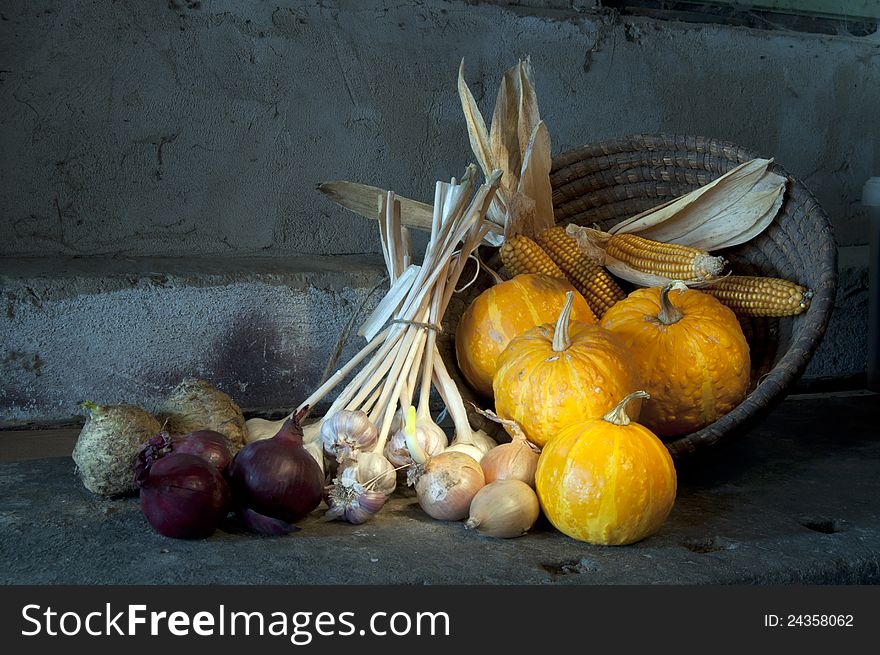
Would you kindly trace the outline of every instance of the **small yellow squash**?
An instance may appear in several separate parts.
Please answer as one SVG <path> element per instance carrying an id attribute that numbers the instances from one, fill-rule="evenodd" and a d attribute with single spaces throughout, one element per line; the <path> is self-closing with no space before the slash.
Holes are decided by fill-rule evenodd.
<path id="1" fill-rule="evenodd" d="M 749 387 L 750 365 L 749 347 L 735 314 L 711 295 L 678 283 L 661 288 L 649 288 L 636 290 L 609 310 L 603 317 L 602 326 L 619 336 L 627 349 L 632 352 L 639 367 L 644 389 L 652 396 L 642 407 L 640 422 L 661 437 L 672 437 L 690 433 L 705 427 L 733 409 L 746 397 Z"/>
<path id="2" fill-rule="evenodd" d="M 571 424 L 542 450 L 536 473 L 536 489 L 544 514 L 557 529 L 572 538 L 598 545 L 623 545 L 638 541 L 657 531 L 672 509 L 676 495 L 677 477 L 671 456 L 660 440 L 648 429 L 636 423 L 631 423 L 625 411 L 626 404 L 637 397 L 648 398 L 645 392 L 636 392 L 627 396 L 603 418 Z"/>
<path id="3" fill-rule="evenodd" d="M 555 320 L 565 302 L 566 292 L 573 291 L 575 295 L 572 315 L 577 320 L 596 324 L 596 319 L 585 300 L 567 281 L 540 274 L 522 274 L 492 286 L 477 297 L 463 314 L 457 326 L 455 338 L 456 355 L 460 370 L 472 388 L 487 398 L 491 398 L 493 378 L 497 368 L 497 358 L 513 338 L 532 328 Z"/>
<path id="4" fill-rule="evenodd" d="M 534 328 L 513 339 L 498 359 L 498 368 L 493 381 L 496 411 L 501 418 L 515 421 L 532 443 L 542 447 L 571 423 L 602 416 L 611 409 L 633 388 L 638 388 L 640 382 L 634 362 L 615 336 L 598 326 L 570 320 L 574 292 L 569 292 L 566 303 L 558 317 L 556 325 L 548 324 Z M 639 407 L 633 406 L 633 412 L 637 413 Z"/>

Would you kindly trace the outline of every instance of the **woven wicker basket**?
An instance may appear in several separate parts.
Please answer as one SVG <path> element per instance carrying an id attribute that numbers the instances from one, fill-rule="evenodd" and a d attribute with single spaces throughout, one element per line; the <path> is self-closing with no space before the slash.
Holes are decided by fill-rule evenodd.
<path id="1" fill-rule="evenodd" d="M 824 333 L 833 308 L 837 284 L 837 249 L 828 218 L 809 191 L 776 163 L 771 170 L 789 179 L 783 206 L 772 225 L 757 238 L 745 244 L 722 252 L 737 274 L 776 276 L 794 280 L 814 290 L 810 308 L 800 316 L 778 319 L 744 319 L 742 323 L 752 354 L 752 389 L 745 401 L 724 417 L 701 430 L 666 443 L 675 458 L 701 450 L 741 433 L 780 402 L 804 371 Z M 733 144 L 708 138 L 662 134 L 658 135 L 636 135 L 586 146 L 555 157 L 551 174 L 556 221 L 561 224 L 600 225 L 606 229 L 621 220 L 693 190 L 757 155 Z M 465 399 L 485 407 L 489 402 L 474 395 L 460 374 L 455 358 L 454 335 L 459 317 L 472 300 L 490 284 L 487 274 L 481 276 L 476 284 L 454 298 L 448 310 L 439 342 L 440 350 Z M 471 423 L 499 437 L 498 427 L 474 412 L 470 413 Z M 494 268 L 501 268 L 496 253 L 487 263 Z"/>

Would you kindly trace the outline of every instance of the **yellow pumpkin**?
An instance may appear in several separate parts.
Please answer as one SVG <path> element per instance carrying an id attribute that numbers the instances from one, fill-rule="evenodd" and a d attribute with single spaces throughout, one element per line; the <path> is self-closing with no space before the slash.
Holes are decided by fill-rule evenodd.
<path id="1" fill-rule="evenodd" d="M 606 417 L 572 424 L 545 447 L 540 456 L 536 473 L 536 488 L 543 511 L 553 526 L 570 537 L 598 545 L 623 545 L 638 541 L 656 532 L 670 513 L 676 496 L 677 476 L 671 456 L 660 440 L 648 429 L 637 423 L 631 423 L 625 411 L 626 404 L 636 397 L 648 398 L 645 392 L 636 392 L 627 396 Z"/>
<path id="2" fill-rule="evenodd" d="M 739 323 L 733 312 L 709 294 L 678 284 L 661 288 L 639 289 L 614 305 L 603 317 L 602 326 L 619 336 L 635 357 L 645 389 L 652 398 L 643 405 L 640 422 L 662 437 L 670 437 L 691 433 L 710 424 L 737 406 L 748 395 L 750 364 L 749 348 Z"/>
<path id="3" fill-rule="evenodd" d="M 493 381 L 496 412 L 501 418 L 516 421 L 530 442 L 543 446 L 568 425 L 585 419 L 601 417 L 612 408 L 631 390 L 640 386 L 636 367 L 630 356 L 614 336 L 599 326 L 569 320 L 574 296 L 570 291 L 556 325 L 548 324 L 534 328 L 513 339 L 498 359 L 498 368 Z"/>
<path id="4" fill-rule="evenodd" d="M 540 274 L 521 274 L 509 280 L 496 284 L 479 295 L 462 315 L 456 330 L 455 341 L 457 360 L 461 371 L 468 383 L 478 392 L 489 399 L 492 395 L 492 383 L 496 368 L 497 358 L 513 338 L 534 327 L 555 320 L 564 304 L 567 291 L 575 292 L 575 300 L 572 315 L 577 320 L 596 324 L 596 319 L 585 300 L 567 281 Z"/>

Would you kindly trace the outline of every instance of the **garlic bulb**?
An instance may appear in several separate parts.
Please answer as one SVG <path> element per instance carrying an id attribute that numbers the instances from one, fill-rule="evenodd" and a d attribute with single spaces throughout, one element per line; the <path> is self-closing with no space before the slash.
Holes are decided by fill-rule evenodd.
<path id="1" fill-rule="evenodd" d="M 255 417 L 245 421 L 246 429 L 246 442 L 249 443 L 256 441 L 273 437 L 277 434 L 284 422 L 284 419 L 277 421 L 271 421 L 261 418 Z"/>
<path id="2" fill-rule="evenodd" d="M 381 492 L 367 489 L 355 479 L 356 467 L 350 467 L 342 471 L 339 477 L 334 478 L 332 485 L 326 488 L 326 495 L 325 499 L 329 508 L 321 519 L 325 521 L 340 519 L 353 524 L 361 524 L 368 520 L 385 505 L 386 496 Z"/>
<path id="3" fill-rule="evenodd" d="M 535 488 L 535 475 L 539 458 L 539 454 L 531 444 L 523 439 L 515 439 L 511 442 L 499 445 L 488 452 L 480 461 L 486 480 L 487 484 L 498 480 L 517 479 Z"/>
<path id="4" fill-rule="evenodd" d="M 475 495 L 484 484 L 484 476 L 479 464 L 475 459 L 461 452 L 447 450 L 429 459 L 424 464 L 419 466 L 419 474 L 415 482 L 415 486 L 419 504 L 428 515 L 438 520 L 459 520 L 468 516 L 471 502 Z"/>
<path id="5" fill-rule="evenodd" d="M 335 457 L 339 463 L 349 459 L 354 459 L 355 451 L 368 450 L 376 443 L 378 436 L 378 431 L 365 412 L 359 411 L 342 410 L 330 416 L 325 418 L 320 427 L 320 438 L 327 454 Z"/>
<path id="6" fill-rule="evenodd" d="M 471 443 L 482 451 L 484 454 L 495 448 L 498 444 L 498 442 L 484 431 L 482 430 L 477 430 L 472 432 L 472 438 Z"/>
<path id="7" fill-rule="evenodd" d="M 395 467 L 381 454 L 372 452 L 357 452 L 356 457 L 356 464 L 352 467 L 356 469 L 355 479 L 366 488 L 373 491 L 378 491 L 388 496 L 395 490 L 397 482 Z"/>
<path id="8" fill-rule="evenodd" d="M 246 429 L 246 433 L 245 438 L 247 443 L 274 437 L 279 431 L 288 417 L 273 421 L 255 417 L 245 421 Z M 317 420 L 302 426 L 304 444 L 308 444 L 313 442 L 319 438 L 321 424 Z"/>
<path id="9" fill-rule="evenodd" d="M 521 536 L 533 526 L 540 514 L 540 505 L 535 491 L 525 483 L 518 480 L 497 480 L 485 486 L 476 493 L 469 508 L 469 517 L 465 524 L 465 529 L 474 529 L 481 534 L 492 537 L 509 538 Z"/>
<path id="10" fill-rule="evenodd" d="M 442 429 L 436 430 L 431 428 L 431 424 L 426 424 L 416 421 L 416 437 L 424 452 L 429 457 L 434 456 L 445 450 L 448 441 L 445 433 Z M 401 427 L 392 437 L 386 445 L 384 453 L 389 462 L 396 467 L 406 466 L 413 463 L 413 459 L 407 446 L 405 430 Z"/>
<path id="11" fill-rule="evenodd" d="M 479 463 L 482 459 L 485 453 L 477 446 L 472 444 L 460 442 L 455 442 L 443 452 L 457 452 L 465 454 L 469 456 Z"/>

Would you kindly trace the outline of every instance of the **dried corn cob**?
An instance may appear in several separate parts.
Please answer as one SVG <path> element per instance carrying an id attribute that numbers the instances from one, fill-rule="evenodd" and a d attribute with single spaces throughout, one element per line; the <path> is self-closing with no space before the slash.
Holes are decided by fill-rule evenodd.
<path id="1" fill-rule="evenodd" d="M 500 256 L 505 267 L 510 275 L 514 276 L 525 273 L 539 273 L 557 278 L 566 279 L 563 273 L 546 252 L 531 238 L 519 234 L 506 239 L 500 249 Z"/>
<path id="2" fill-rule="evenodd" d="M 780 317 L 800 314 L 808 308 L 813 294 L 811 290 L 787 280 L 778 278 L 745 276 L 729 276 L 701 289 L 715 297 L 734 311 L 739 316 L 750 316 Z"/>
<path id="3" fill-rule="evenodd" d="M 690 281 L 702 281 L 717 276 L 722 272 L 725 262 L 723 258 L 711 255 L 707 252 L 685 245 L 658 242 L 632 234 L 616 234 L 607 239 L 603 246 L 607 255 L 639 271 L 675 280 Z"/>
<path id="4" fill-rule="evenodd" d="M 563 227 L 556 226 L 543 231 L 537 238 L 537 242 L 563 272 L 571 284 L 582 294 L 597 317 L 601 318 L 607 310 L 619 300 L 625 298 L 626 294 L 606 270 L 581 251 L 575 238 L 568 235 Z"/>

